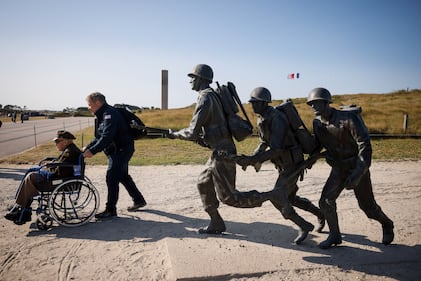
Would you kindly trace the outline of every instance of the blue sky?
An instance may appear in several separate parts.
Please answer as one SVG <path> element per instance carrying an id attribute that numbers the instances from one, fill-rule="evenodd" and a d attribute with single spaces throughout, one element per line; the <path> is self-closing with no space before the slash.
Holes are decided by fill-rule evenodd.
<path id="1" fill-rule="evenodd" d="M 68 107 L 86 106 L 85 97 L 93 91 L 103 92 L 110 104 L 123 103 L 141 106 L 161 107 L 161 69 L 169 70 L 169 108 L 177 108 L 190 105 L 196 101 L 197 93 L 191 90 L 187 75 L 197 63 L 208 63 L 214 70 L 215 82 L 233 81 L 244 103 L 252 89 L 259 86 L 268 87 L 274 99 L 305 97 L 312 88 L 320 86 L 326 87 L 334 94 L 369 93 L 386 93 L 402 89 L 421 88 L 421 0 L 297 0 L 293 1 L 243 0 L 76 0 L 0 0 L 0 105 L 10 104 L 33 109 L 62 109 Z M 300 79 L 287 79 L 288 73 L 300 73 Z"/>

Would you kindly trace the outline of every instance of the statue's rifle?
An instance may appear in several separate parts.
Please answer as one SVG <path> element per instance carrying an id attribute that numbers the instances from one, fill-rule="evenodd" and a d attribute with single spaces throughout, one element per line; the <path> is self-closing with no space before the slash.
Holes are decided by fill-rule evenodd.
<path id="1" fill-rule="evenodd" d="M 151 127 L 134 124 L 131 124 L 131 127 L 134 128 L 141 130 L 145 130 L 146 132 L 146 136 L 151 138 L 162 137 L 168 137 L 169 133 L 170 133 L 170 129 L 164 129 Z M 200 137 L 196 140 L 193 141 L 203 147 L 210 148 L 210 146 L 206 143 L 204 142 L 203 137 Z"/>
<path id="2" fill-rule="evenodd" d="M 142 124 L 133 123 L 129 125 L 132 127 L 132 128 L 140 130 L 145 131 L 145 135 L 148 137 L 165 137 L 168 135 L 169 131 L 169 129 L 165 129 L 150 127 L 146 126 Z"/>
<path id="3" fill-rule="evenodd" d="M 227 85 L 228 88 L 232 94 L 234 99 L 240 108 L 244 116 L 248 122 L 251 127 L 253 127 L 251 122 L 239 97 L 234 84 L 232 82 L 228 82 Z M 219 85 L 218 86 L 219 88 Z"/>

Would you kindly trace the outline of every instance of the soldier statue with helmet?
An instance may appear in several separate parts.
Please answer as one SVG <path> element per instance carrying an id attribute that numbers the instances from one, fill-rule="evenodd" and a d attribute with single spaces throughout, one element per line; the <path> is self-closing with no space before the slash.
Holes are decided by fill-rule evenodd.
<path id="1" fill-rule="evenodd" d="M 253 155 L 249 156 L 242 155 L 237 157 L 236 162 L 241 166 L 255 165 L 270 160 L 279 171 L 279 175 L 274 187 L 270 200 L 273 205 L 280 211 L 284 218 L 293 221 L 299 228 L 299 232 L 294 241 L 296 244 L 300 244 L 314 228 L 313 224 L 307 221 L 296 213 L 293 207 L 294 206 L 314 214 L 318 219 L 318 224 L 317 231 L 321 232 L 325 223 L 324 217 L 319 208 L 312 204 L 308 199 L 297 196 L 298 187 L 297 182 L 300 174 L 295 172 L 299 164 L 303 163 L 304 158 L 302 149 L 296 140 L 292 132 L 286 117 L 282 112 L 269 105 L 272 101 L 271 94 L 269 90 L 263 87 L 259 87 L 254 89 L 251 93 L 249 102 L 251 102 L 253 110 L 258 115 L 258 119 L 257 123 L 260 142 Z"/>
<path id="2" fill-rule="evenodd" d="M 332 99 L 330 92 L 324 88 L 315 88 L 308 94 L 307 103 L 312 109 L 315 115 L 313 122 L 313 127 L 315 136 L 320 145 L 320 149 L 326 149 L 326 161 L 331 167 L 331 172 L 323 188 L 320 200 L 319 205 L 327 221 L 329 228 L 329 235 L 327 239 L 320 243 L 319 247 L 323 249 L 327 249 L 342 243 L 342 239 L 339 227 L 336 204 L 336 200 L 344 189 L 352 189 L 358 201 L 359 206 L 369 218 L 376 220 L 382 225 L 383 233 L 382 243 L 386 245 L 390 244 L 394 240 L 393 221 L 387 217 L 375 200 L 373 192 L 369 169 L 371 164 L 372 150 L 369 133 L 359 113 L 352 111 L 338 110 L 330 106 Z"/>
<path id="3" fill-rule="evenodd" d="M 213 79 L 213 71 L 211 67 L 205 64 L 199 64 L 194 67 L 192 72 L 187 75 L 190 77 L 191 88 L 199 94 L 196 106 L 189 127 L 174 132 L 169 130 L 168 137 L 174 139 L 192 140 L 202 145 L 210 148 L 212 152 L 206 164 L 206 167 L 199 176 L 197 185 L 204 209 L 210 215 L 210 223 L 207 227 L 199 229 L 199 234 L 219 234 L 225 231 L 226 227 L 224 221 L 218 211 L 219 203 L 218 199 L 227 205 L 239 208 L 248 208 L 259 207 L 264 202 L 272 198 L 272 192 L 258 192 L 254 190 L 246 192 L 241 192 L 235 189 L 236 181 L 236 164 L 234 160 L 237 152 L 221 103 L 217 95 L 210 86 Z"/>

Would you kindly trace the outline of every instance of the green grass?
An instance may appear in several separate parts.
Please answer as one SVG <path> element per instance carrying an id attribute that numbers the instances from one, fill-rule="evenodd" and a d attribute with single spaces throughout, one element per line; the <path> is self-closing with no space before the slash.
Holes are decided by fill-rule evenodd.
<path id="1" fill-rule="evenodd" d="M 137 140 L 135 143 L 136 150 L 130 163 L 132 165 L 166 165 L 189 164 L 204 164 L 210 155 L 210 150 L 202 147 L 192 142 L 187 141 L 159 138 L 157 139 L 147 139 Z M 372 140 L 373 152 L 373 159 L 385 161 L 406 160 L 421 160 L 421 139 L 389 139 L 385 140 Z M 58 154 L 53 143 L 46 143 L 24 153 L 2 159 L 0 163 L 19 164 L 36 164 L 39 160 L 45 156 L 54 156 Z M 237 143 L 237 149 L 239 154 L 252 154 L 259 141 L 257 137 L 251 137 L 241 142 Z M 87 165 L 107 165 L 107 159 L 103 153 L 99 153 L 92 158 L 87 159 Z M 87 129 L 83 132 L 85 139 L 90 139 L 91 134 L 87 132 L 92 129 Z M 77 135 L 76 145 L 81 146 L 80 140 L 82 135 L 79 131 Z"/>
<path id="2" fill-rule="evenodd" d="M 367 94 L 337 95 L 333 96 L 333 102 L 332 106 L 337 108 L 341 105 L 356 104 L 362 106 L 364 119 L 370 133 L 403 134 L 403 113 L 409 114 L 409 122 L 408 133 L 421 134 L 421 90 L 414 90 L 409 92 L 403 91 L 387 94 Z M 189 141 L 174 140 L 159 138 L 157 139 L 144 139 L 136 141 L 136 151 L 131 161 L 131 165 L 162 165 L 185 164 L 204 164 L 209 156 L 209 150 Z M 372 143 L 373 149 L 373 160 L 421 160 L 421 139 L 396 139 L 378 140 L 374 139 Z M 194 109 L 194 105 L 185 108 L 165 110 L 146 110 L 138 116 L 150 127 L 181 129 L 188 126 Z M 0 163 L 36 163 L 47 154 L 53 156 L 58 154 L 53 143 L 48 143 L 21 154 L 2 159 Z M 313 115 L 311 109 L 307 106 L 305 98 L 292 99 L 305 123 L 311 130 Z M 259 142 L 257 137 L 251 137 L 237 144 L 238 153 L 251 154 Z M 85 146 L 93 137 L 93 127 L 78 132 L 74 132 L 77 137 L 76 144 L 81 147 L 83 138 Z M 87 159 L 87 163 L 94 165 L 98 164 L 105 165 L 107 161 L 103 153 L 99 153 L 92 158 Z M 253 113 L 250 104 L 246 104 L 245 109 L 255 125 L 257 116 Z M 274 101 L 272 105 L 278 104 L 283 101 Z"/>

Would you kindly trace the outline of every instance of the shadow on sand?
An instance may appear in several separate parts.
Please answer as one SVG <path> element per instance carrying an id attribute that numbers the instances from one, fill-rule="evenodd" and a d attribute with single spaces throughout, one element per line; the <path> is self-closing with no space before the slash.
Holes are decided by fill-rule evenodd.
<path id="1" fill-rule="evenodd" d="M 13 168 L 0 168 L 0 179 L 12 179 L 18 182 L 17 185 L 19 185 L 20 181 L 21 181 L 25 174 L 28 170 L 27 168 L 23 169 Z"/>
<path id="2" fill-rule="evenodd" d="M 343 234 L 343 244 L 328 250 L 320 250 L 311 235 L 300 245 L 295 245 L 291 243 L 297 234 L 297 230 L 289 226 L 263 222 L 244 223 L 229 221 L 225 223 L 229 232 L 218 236 L 222 239 L 232 239 L 252 242 L 280 248 L 309 253 L 309 255 L 303 257 L 303 262 L 339 267 L 343 270 L 353 270 L 372 275 L 385 276 L 401 280 L 421 280 L 421 245 L 410 246 L 395 244 L 387 246 L 369 240 L 364 236 L 349 234 Z M 136 216 L 123 216 L 95 222 L 77 228 L 54 227 L 48 231 L 31 230 L 27 236 L 38 236 L 55 234 L 59 238 L 81 239 L 111 241 L 140 239 L 144 242 L 155 242 L 167 238 L 184 238 L 207 239 L 209 235 L 198 235 L 197 229 L 208 224 L 208 220 L 181 215 L 158 210 L 146 209 L 135 213 L 148 213 L 148 217 L 159 216 L 161 221 L 155 220 L 143 220 Z M 403 271 L 385 270 L 388 266 L 403 267 Z M 346 246 L 351 245 L 358 244 L 366 247 Z M 365 249 L 368 246 L 374 250 Z M 33 224 L 30 228 L 36 228 Z"/>

